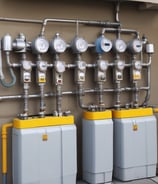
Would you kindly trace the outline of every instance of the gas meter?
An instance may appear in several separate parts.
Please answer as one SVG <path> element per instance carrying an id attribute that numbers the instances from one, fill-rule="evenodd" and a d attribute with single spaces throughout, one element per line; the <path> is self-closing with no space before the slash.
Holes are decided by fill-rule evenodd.
<path id="1" fill-rule="evenodd" d="M 114 52 L 118 53 L 122 53 L 126 51 L 127 46 L 125 42 L 121 39 L 117 39 L 113 41 L 113 48 Z"/>
<path id="2" fill-rule="evenodd" d="M 128 47 L 129 51 L 133 54 L 136 54 L 141 52 L 143 47 L 142 46 L 142 41 L 139 40 L 139 39 L 135 39 L 133 40 L 128 43 Z"/>
<path id="3" fill-rule="evenodd" d="M 83 61 L 80 60 L 76 62 L 77 67 L 75 69 L 75 81 L 78 82 L 84 82 L 85 80 L 86 67 L 86 63 L 87 62 Z"/>
<path id="4" fill-rule="evenodd" d="M 52 51 L 53 52 L 58 53 L 62 53 L 66 50 L 67 46 L 66 41 L 65 43 L 64 39 L 61 38 L 58 32 L 55 37 L 50 41 L 50 48 Z"/>
<path id="5" fill-rule="evenodd" d="M 40 83 L 46 83 L 46 77 L 47 63 L 46 61 L 37 61 L 37 82 Z"/>
<path id="6" fill-rule="evenodd" d="M 38 37 L 34 40 L 33 40 L 31 45 L 33 53 L 38 54 L 42 54 L 47 52 L 49 48 L 49 43 L 44 37 L 40 36 Z"/>
<path id="7" fill-rule="evenodd" d="M 97 62 L 97 66 L 95 70 L 95 78 L 96 82 L 102 82 L 106 81 L 106 72 L 108 68 L 108 61 L 102 60 L 98 60 Z"/>
<path id="8" fill-rule="evenodd" d="M 112 46 L 112 42 L 108 39 L 103 36 L 105 35 L 103 35 L 98 38 L 97 39 L 95 42 L 95 48 L 97 53 L 100 54 L 104 53 L 105 52 L 109 52 L 111 50 Z"/>
<path id="9" fill-rule="evenodd" d="M 114 78 L 116 81 L 123 80 L 123 70 L 125 66 L 125 62 L 122 60 L 116 60 L 115 63 L 114 77 Z"/>
<path id="10" fill-rule="evenodd" d="M 81 53 L 85 52 L 88 48 L 88 44 L 87 41 L 80 37 L 78 37 L 76 36 L 73 40 L 71 44 L 72 50 L 73 48 L 74 53 Z"/>

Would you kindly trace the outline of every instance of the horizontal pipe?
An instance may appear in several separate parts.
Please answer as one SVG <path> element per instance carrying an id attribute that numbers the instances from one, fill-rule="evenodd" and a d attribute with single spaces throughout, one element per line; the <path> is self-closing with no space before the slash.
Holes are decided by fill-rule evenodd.
<path id="1" fill-rule="evenodd" d="M 37 24 L 41 24 L 44 22 L 41 20 L 28 19 L 24 19 L 12 18 L 0 17 L 0 21 L 11 22 L 24 23 L 30 23 Z"/>
<path id="2" fill-rule="evenodd" d="M 0 96 L 0 101 L 6 100 L 10 100 L 23 99 L 24 97 L 25 96 L 20 94 L 18 95 L 12 95 Z M 80 93 L 76 91 L 75 91 L 64 91 L 63 90 L 62 95 L 75 95 Z M 100 92 L 96 89 L 86 89 L 85 88 L 84 93 L 93 93 Z M 50 93 L 46 93 L 45 92 L 44 97 L 54 97 L 58 95 L 56 94 L 51 92 Z M 119 89 L 123 92 L 127 91 L 131 91 L 134 89 L 130 87 L 124 87 Z M 103 92 L 115 92 L 115 89 L 113 88 L 105 88 L 104 87 Z M 27 98 L 40 98 L 40 94 L 31 94 L 27 96 L 29 97 Z M 146 91 L 149 90 L 150 87 L 149 86 L 146 86 L 138 88 L 138 90 L 142 90 Z"/>
<path id="3" fill-rule="evenodd" d="M 127 34 L 135 34 L 137 38 L 138 36 L 139 38 L 139 32 L 135 30 L 131 29 L 127 29 L 117 28 L 103 28 L 102 30 L 102 34 L 105 34 L 105 32 L 117 32 Z"/>
<path id="4" fill-rule="evenodd" d="M 69 19 L 58 19 L 52 18 L 54 19 L 46 18 L 48 19 L 44 19 L 43 22 L 40 34 L 42 36 L 44 35 L 46 26 L 48 22 L 52 22 L 63 23 L 69 23 L 78 24 L 82 24 L 94 26 L 111 27 L 116 27 L 120 26 L 120 23 L 116 22 L 103 21 L 91 20 L 85 20 Z"/>

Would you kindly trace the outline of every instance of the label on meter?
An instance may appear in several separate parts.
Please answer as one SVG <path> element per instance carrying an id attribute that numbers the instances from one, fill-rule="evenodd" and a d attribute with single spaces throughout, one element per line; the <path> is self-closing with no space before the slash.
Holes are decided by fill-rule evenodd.
<path id="1" fill-rule="evenodd" d="M 38 72 L 38 82 L 41 83 L 45 83 L 46 81 L 46 74 L 41 72 Z"/>
<path id="2" fill-rule="evenodd" d="M 133 70 L 133 80 L 140 80 L 141 78 L 141 71 L 135 70 Z"/>

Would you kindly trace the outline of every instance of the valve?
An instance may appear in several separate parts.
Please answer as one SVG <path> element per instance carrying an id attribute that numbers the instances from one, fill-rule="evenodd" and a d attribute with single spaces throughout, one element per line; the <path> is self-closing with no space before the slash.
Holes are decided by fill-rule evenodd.
<path id="1" fill-rule="evenodd" d="M 136 81 L 141 79 L 141 74 L 142 66 L 141 61 L 137 60 L 133 60 L 132 63 L 132 73 L 131 71 L 132 75 L 132 80 Z"/>
<path id="2" fill-rule="evenodd" d="M 65 70 L 65 62 L 57 60 L 56 62 L 55 60 L 55 66 L 54 64 L 55 68 L 55 78 L 54 76 L 55 80 L 55 84 L 58 85 L 63 85 L 63 74 Z"/>
<path id="3" fill-rule="evenodd" d="M 77 66 L 75 70 L 75 81 L 78 82 L 85 82 L 86 67 L 86 62 L 81 60 L 77 60 L 79 61 L 76 61 L 76 64 Z"/>
<path id="4" fill-rule="evenodd" d="M 16 52 L 21 53 L 25 53 L 27 48 L 27 45 L 25 35 L 22 33 L 20 33 L 17 38 L 13 41 L 13 48 Z"/>
<path id="5" fill-rule="evenodd" d="M 23 83 L 30 83 L 31 81 L 31 69 L 32 71 L 31 61 L 26 60 L 22 60 L 22 64 L 21 62 L 22 66 L 21 73 L 21 78 Z"/>
<path id="6" fill-rule="evenodd" d="M 102 82 L 106 81 L 106 72 L 108 68 L 108 61 L 103 60 L 99 59 L 97 62 L 97 66 L 95 70 L 95 81 L 98 82 Z"/>
<path id="7" fill-rule="evenodd" d="M 38 62 L 37 60 L 37 83 L 42 84 L 46 83 L 46 77 L 47 63 L 48 62 L 39 60 Z"/>
<path id="8" fill-rule="evenodd" d="M 116 81 L 120 81 L 123 80 L 123 70 L 125 66 L 125 62 L 122 60 L 116 60 L 115 63 L 114 77 L 115 82 Z"/>

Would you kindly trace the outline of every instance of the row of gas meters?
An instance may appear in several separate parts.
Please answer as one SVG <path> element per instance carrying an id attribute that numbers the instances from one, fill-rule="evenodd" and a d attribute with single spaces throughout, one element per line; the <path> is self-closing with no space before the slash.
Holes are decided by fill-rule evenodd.
<path id="1" fill-rule="evenodd" d="M 9 53 L 13 51 L 17 53 L 22 53 L 23 57 L 28 49 L 37 55 L 37 60 L 36 64 L 37 68 L 37 78 L 38 83 L 46 83 L 46 71 L 49 66 L 53 66 L 55 69 L 55 84 L 63 84 L 63 77 L 62 75 L 68 66 L 65 62 L 60 60 L 59 55 L 60 53 L 64 53 L 69 46 L 77 56 L 76 63 L 70 66 L 75 68 L 75 82 L 84 82 L 85 78 L 86 68 L 90 66 L 83 61 L 80 54 L 87 51 L 88 47 L 90 47 L 86 40 L 82 37 L 76 36 L 71 43 L 72 44 L 67 44 L 63 38 L 57 33 L 54 37 L 50 42 L 43 36 L 39 36 L 31 42 L 27 42 L 24 34 L 20 33 L 16 39 L 12 41 L 12 37 L 8 34 L 3 37 L 1 41 L 1 48 L 5 53 Z M 136 38 L 132 40 L 127 43 L 123 40 L 119 38 L 112 41 L 108 39 L 103 35 L 99 36 L 93 45 L 94 48 L 99 57 L 94 65 L 95 69 L 95 82 L 102 82 L 106 81 L 106 72 L 109 66 L 112 66 L 114 69 L 114 80 L 117 81 L 123 80 L 123 70 L 126 65 L 124 60 L 120 59 L 119 54 L 124 52 L 128 49 L 133 56 L 131 66 L 132 80 L 141 80 L 141 73 L 142 65 L 143 61 L 140 59 L 136 59 L 135 55 L 142 52 L 144 47 L 144 43 L 141 39 Z M 32 62 L 25 59 L 25 57 L 21 60 L 22 74 L 22 82 L 31 82 L 31 78 Z M 52 53 L 54 53 L 56 57 L 54 63 L 50 65 L 45 61 L 41 57 L 42 54 L 46 53 L 49 48 Z M 108 60 L 103 60 L 101 56 L 104 53 L 110 52 L 112 49 L 116 53 L 116 57 L 112 64 L 107 61 Z M 153 44 L 146 44 L 146 53 L 151 55 L 154 51 L 154 47 Z"/>
<path id="2" fill-rule="evenodd" d="M 134 39 L 128 42 L 126 42 L 122 39 L 118 38 L 112 41 L 107 38 L 103 35 L 99 36 L 96 40 L 94 44 L 88 44 L 88 43 L 84 38 L 77 36 L 75 36 L 71 43 L 67 44 L 63 38 L 61 37 L 59 33 L 58 32 L 50 42 L 43 36 L 39 36 L 36 38 L 31 42 L 26 42 L 26 38 L 25 38 L 24 34 L 20 33 L 16 39 L 12 41 L 12 38 L 9 34 L 4 36 L 2 39 L 2 47 L 3 51 L 8 51 L 8 52 L 13 50 L 16 52 L 22 52 L 20 53 L 26 52 L 27 49 L 31 49 L 34 54 L 41 54 L 45 53 L 50 49 L 52 53 L 56 53 L 56 54 L 65 52 L 67 48 L 71 47 L 74 53 L 83 53 L 87 51 L 88 47 L 95 47 L 95 49 L 96 53 L 101 54 L 109 52 L 112 50 L 116 53 L 123 53 L 128 49 L 129 53 L 136 54 L 142 52 L 143 48 L 143 41 L 137 38 Z M 154 51 L 151 45 L 150 45 L 147 52 L 153 53 Z"/>

